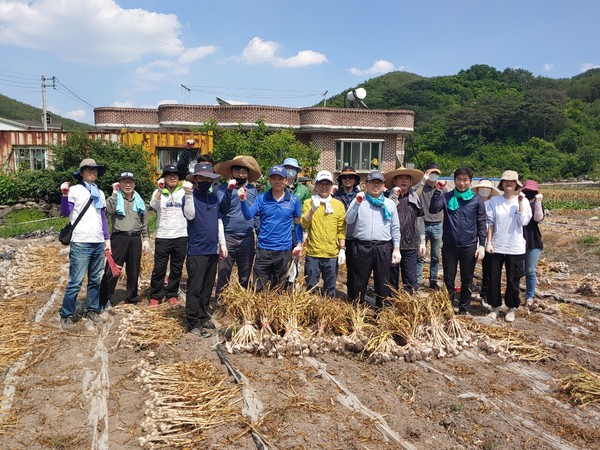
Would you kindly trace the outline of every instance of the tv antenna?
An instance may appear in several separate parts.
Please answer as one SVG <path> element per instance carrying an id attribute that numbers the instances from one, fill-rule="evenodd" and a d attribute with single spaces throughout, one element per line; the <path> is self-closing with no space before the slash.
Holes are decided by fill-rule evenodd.
<path id="1" fill-rule="evenodd" d="M 188 103 L 191 90 L 190 88 L 183 84 L 181 84 L 184 96 L 184 104 L 186 104 Z"/>
<path id="2" fill-rule="evenodd" d="M 367 105 L 363 101 L 367 94 L 366 90 L 363 88 L 356 88 L 346 94 L 345 100 L 349 102 L 352 107 L 356 108 L 360 108 L 369 109 Z"/>

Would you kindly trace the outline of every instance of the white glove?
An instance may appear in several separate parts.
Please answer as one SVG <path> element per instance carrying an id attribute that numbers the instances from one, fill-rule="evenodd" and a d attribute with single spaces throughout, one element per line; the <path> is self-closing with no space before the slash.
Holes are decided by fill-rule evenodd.
<path id="1" fill-rule="evenodd" d="M 231 179 L 228 181 L 227 188 L 228 190 L 233 191 L 237 184 L 237 181 L 235 179 Z"/>
<path id="2" fill-rule="evenodd" d="M 519 192 L 518 197 L 518 201 L 521 202 L 526 198 L 524 194 L 521 192 Z"/>
<path id="3" fill-rule="evenodd" d="M 399 196 L 399 194 L 401 190 L 399 187 L 394 187 L 392 190 L 392 194 L 398 196 Z"/>
<path id="4" fill-rule="evenodd" d="M 113 192 L 113 194 L 117 194 L 120 189 L 120 183 L 118 182 L 116 182 L 112 184 Z"/>
<path id="5" fill-rule="evenodd" d="M 344 265 L 346 262 L 346 253 L 344 248 L 341 248 L 339 251 L 337 259 L 338 265 Z"/>
<path id="6" fill-rule="evenodd" d="M 478 245 L 474 255 L 477 260 L 479 261 L 483 260 L 483 259 L 485 255 L 485 250 L 484 246 L 480 245 Z"/>
<path id="7" fill-rule="evenodd" d="M 246 188 L 242 188 L 244 187 L 238 189 L 237 194 L 241 202 L 242 201 L 246 201 L 247 197 L 247 195 Z"/>
<path id="8" fill-rule="evenodd" d="M 488 242 L 486 245 L 485 249 L 486 253 L 488 253 L 493 254 L 494 252 L 493 246 L 491 242 Z"/>
<path id="9" fill-rule="evenodd" d="M 312 202 L 311 209 L 313 213 L 317 211 L 321 204 L 320 200 L 317 198 L 312 198 Z"/>
<path id="10" fill-rule="evenodd" d="M 300 256 L 302 252 L 302 246 L 301 244 L 297 244 L 297 245 L 292 251 L 292 256 L 295 258 Z"/>
<path id="11" fill-rule="evenodd" d="M 220 258 L 222 259 L 226 259 L 228 255 L 228 250 L 226 245 L 220 245 Z"/>
<path id="12" fill-rule="evenodd" d="M 392 264 L 395 265 L 399 264 L 401 261 L 401 254 L 399 250 L 395 249 L 392 254 Z"/>
<path id="13" fill-rule="evenodd" d="M 145 253 L 149 252 L 150 248 L 150 243 L 148 239 L 144 239 L 142 243 L 142 252 Z"/>
<path id="14" fill-rule="evenodd" d="M 363 192 L 358 192 L 356 196 L 356 200 L 358 204 L 362 203 L 365 197 L 365 193 Z"/>
<path id="15" fill-rule="evenodd" d="M 426 251 L 426 244 L 424 243 L 420 243 L 419 246 L 418 254 L 421 258 L 422 257 L 425 255 Z"/>
<path id="16" fill-rule="evenodd" d="M 539 193 L 535 196 L 535 200 L 538 202 L 542 202 L 543 198 L 543 195 L 540 193 Z"/>
<path id="17" fill-rule="evenodd" d="M 332 195 L 336 193 L 337 192 L 339 187 L 337 186 L 339 185 L 333 185 L 332 188 Z"/>
<path id="18" fill-rule="evenodd" d="M 181 186 L 184 191 L 185 195 L 189 195 L 193 193 L 193 189 L 194 187 L 192 183 L 188 181 L 184 181 Z"/>
<path id="19" fill-rule="evenodd" d="M 107 251 L 111 252 L 111 243 L 110 238 L 109 240 L 105 240 L 105 250 L 109 250 Z"/>
<path id="20" fill-rule="evenodd" d="M 160 178 L 159 180 L 158 178 L 157 184 L 158 188 L 162 190 L 163 189 L 165 188 L 165 182 L 164 178 Z"/>
<path id="21" fill-rule="evenodd" d="M 70 184 L 67 180 L 66 182 L 64 182 L 60 185 L 60 189 L 61 191 L 63 196 L 67 196 L 70 188 Z"/>

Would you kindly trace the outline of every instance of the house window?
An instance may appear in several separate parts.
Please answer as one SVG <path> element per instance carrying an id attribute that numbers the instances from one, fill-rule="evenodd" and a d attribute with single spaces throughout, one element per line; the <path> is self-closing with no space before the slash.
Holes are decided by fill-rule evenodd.
<path id="1" fill-rule="evenodd" d="M 183 149 L 166 148 L 162 149 L 158 149 L 158 168 L 161 172 L 166 166 L 171 165 L 176 165 L 179 158 L 183 151 Z"/>
<path id="2" fill-rule="evenodd" d="M 44 147 L 21 147 L 15 149 L 15 162 L 17 170 L 42 170 L 47 168 L 47 149 Z"/>
<path id="3" fill-rule="evenodd" d="M 380 170 L 381 156 L 383 141 L 340 140 L 336 142 L 336 170 L 340 171 L 347 166 L 351 166 L 358 171 Z"/>

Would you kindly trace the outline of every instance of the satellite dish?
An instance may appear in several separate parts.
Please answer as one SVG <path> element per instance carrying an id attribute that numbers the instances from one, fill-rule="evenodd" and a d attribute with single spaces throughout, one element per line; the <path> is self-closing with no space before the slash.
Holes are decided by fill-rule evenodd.
<path id="1" fill-rule="evenodd" d="M 356 108 L 362 108 L 369 109 L 363 101 L 366 97 L 367 93 L 364 88 L 357 88 L 348 92 L 346 96 L 346 100 L 351 103 L 349 104 Z"/>

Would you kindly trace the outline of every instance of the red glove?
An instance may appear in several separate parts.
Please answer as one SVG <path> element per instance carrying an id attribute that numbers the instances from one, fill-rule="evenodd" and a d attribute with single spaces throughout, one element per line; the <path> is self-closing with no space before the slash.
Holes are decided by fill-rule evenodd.
<path id="1" fill-rule="evenodd" d="M 436 189 L 441 190 L 443 190 L 445 187 L 447 183 L 447 181 L 445 180 L 438 180 L 436 184 Z"/>
<path id="2" fill-rule="evenodd" d="M 365 193 L 363 192 L 359 192 L 358 194 L 357 192 L 356 199 L 357 203 L 362 203 L 363 199 L 364 201 Z"/>
<path id="3" fill-rule="evenodd" d="M 244 188 L 239 188 L 237 192 L 238 196 L 241 202 L 242 201 L 246 201 L 247 196 L 246 189 Z"/>
<path id="4" fill-rule="evenodd" d="M 233 191 L 237 183 L 235 179 L 232 179 L 228 181 L 227 188 L 228 190 Z"/>
<path id="5" fill-rule="evenodd" d="M 66 182 L 63 182 L 60 187 L 62 194 L 62 195 L 67 196 L 70 188 L 70 184 L 67 180 Z"/>
<path id="6" fill-rule="evenodd" d="M 522 200 L 525 199 L 525 196 L 521 191 L 518 195 L 518 201 L 520 202 L 524 201 Z"/>
<path id="7" fill-rule="evenodd" d="M 293 250 L 292 252 L 292 256 L 295 258 L 300 256 L 302 252 L 302 247 L 301 245 L 297 245 Z"/>
<path id="8" fill-rule="evenodd" d="M 165 182 L 164 178 L 160 178 L 157 182 L 158 188 L 162 190 L 163 189 L 165 188 Z"/>
<path id="9" fill-rule="evenodd" d="M 338 185 L 333 185 L 332 188 L 332 194 L 335 194 L 338 190 Z"/>

